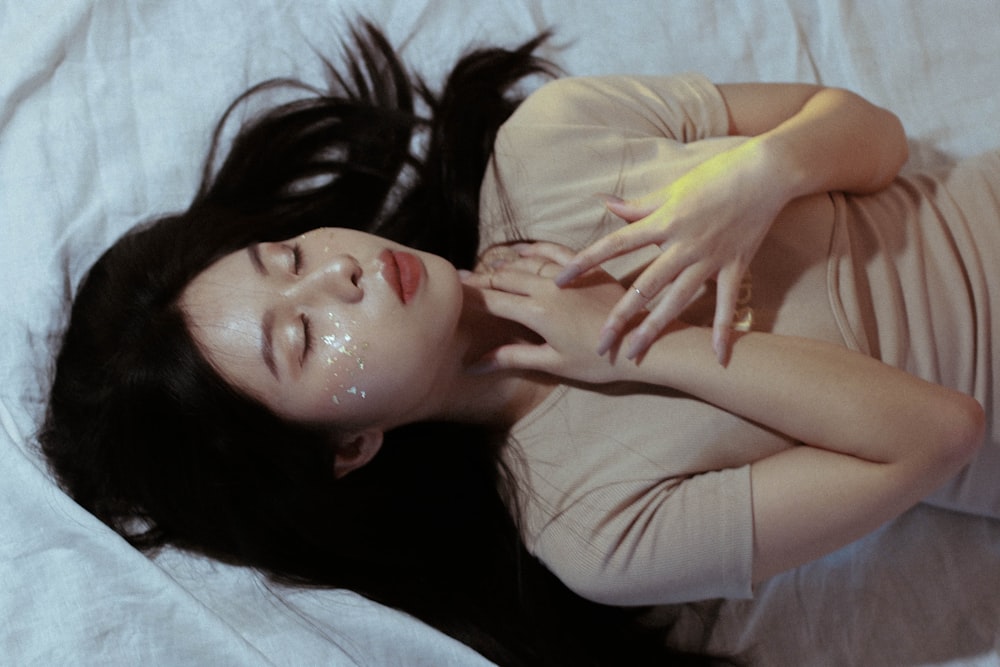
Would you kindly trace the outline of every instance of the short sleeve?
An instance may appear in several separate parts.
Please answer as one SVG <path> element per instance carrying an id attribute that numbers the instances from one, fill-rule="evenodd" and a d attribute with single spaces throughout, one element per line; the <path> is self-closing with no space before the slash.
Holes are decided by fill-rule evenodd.
<path id="1" fill-rule="evenodd" d="M 511 445 L 504 450 L 504 461 L 517 483 L 511 509 L 517 515 L 526 547 L 576 593 L 594 601 L 616 605 L 664 604 L 718 598 L 747 598 L 752 596 L 753 540 L 751 464 L 795 445 L 777 433 L 693 398 L 667 391 L 615 393 L 561 386 L 513 427 Z"/>
<path id="2" fill-rule="evenodd" d="M 494 147 L 493 158 L 485 173 L 480 199 L 481 247 L 510 241 L 513 228 L 521 238 L 550 241 L 574 247 L 589 243 L 623 225 L 622 221 L 608 213 L 597 193 L 611 193 L 626 198 L 638 197 L 664 187 L 704 160 L 711 152 L 720 151 L 743 138 L 728 137 L 728 115 L 723 98 L 715 86 L 702 75 L 692 74 L 670 77 L 620 77 L 570 78 L 553 81 L 529 96 L 500 129 Z M 629 257 L 639 262 L 649 260 L 638 253 Z M 605 267 L 618 278 L 619 269 L 611 265 Z M 631 266 L 621 266 L 619 271 L 627 273 Z"/>
<path id="3" fill-rule="evenodd" d="M 566 585 L 583 597 L 606 604 L 619 605 L 663 604 L 717 598 L 752 598 L 752 516 L 749 464 L 738 468 L 708 472 L 680 479 L 667 479 L 650 484 L 633 480 L 594 489 L 553 518 L 537 536 L 531 549 Z"/>
<path id="4" fill-rule="evenodd" d="M 612 128 L 628 136 L 668 138 L 683 143 L 726 135 L 729 127 L 728 114 L 724 101 L 716 86 L 701 74 L 690 74 L 665 77 L 632 77 L 618 76 L 566 78 L 551 82 L 529 96 L 507 123 L 508 128 L 537 125 Z"/>

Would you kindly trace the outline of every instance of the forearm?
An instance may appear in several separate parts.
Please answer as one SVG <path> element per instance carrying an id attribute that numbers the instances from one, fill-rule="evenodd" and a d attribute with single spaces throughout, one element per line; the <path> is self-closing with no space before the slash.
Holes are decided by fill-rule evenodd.
<path id="1" fill-rule="evenodd" d="M 903 126 L 895 115 L 846 90 L 799 84 L 723 84 L 718 87 L 726 102 L 730 117 L 730 134 L 755 137 L 751 143 L 767 155 L 772 169 L 783 177 L 777 184 L 785 190 L 788 198 L 824 191 L 839 190 L 857 193 L 878 191 L 893 179 L 907 159 L 908 151 Z"/>
<path id="2" fill-rule="evenodd" d="M 906 139 L 901 123 L 895 115 L 871 104 L 854 94 L 840 89 L 822 89 L 807 100 L 801 110 L 783 123 L 751 140 L 770 155 L 788 190 L 790 198 L 820 192 L 837 190 L 861 194 L 875 192 L 885 187 L 898 173 L 908 156 Z"/>
<path id="3" fill-rule="evenodd" d="M 754 578 L 755 582 L 819 557 L 865 535 L 912 506 L 959 470 L 974 452 L 982 436 L 983 412 L 974 399 L 922 380 L 870 358 L 820 341 L 750 333 L 736 343 L 728 369 L 720 367 L 707 352 L 707 331 L 689 328 L 662 337 L 636 368 L 636 376 L 648 382 L 663 382 L 749 419 L 770 426 L 806 444 L 754 462 L 751 467 L 754 528 Z"/>
<path id="4" fill-rule="evenodd" d="M 711 351 L 709 329 L 683 326 L 659 338 L 639 364 L 621 370 L 633 380 L 670 386 L 753 421 L 767 425 L 803 443 L 876 462 L 888 463 L 921 453 L 940 456 L 944 443 L 955 442 L 958 449 L 969 439 L 969 429 L 976 430 L 981 409 L 972 398 L 891 367 L 876 360 L 823 341 L 756 332 L 742 335 L 735 344 L 727 367 L 720 366 Z"/>
<path id="5" fill-rule="evenodd" d="M 620 344 L 611 344 L 607 355 L 597 355 L 588 342 L 597 337 L 608 304 L 620 298 L 623 288 L 600 270 L 585 274 L 572 289 L 558 290 L 544 273 L 557 270 L 570 250 L 543 245 L 515 267 L 468 280 L 481 286 L 488 311 L 526 326 L 545 341 L 501 346 L 490 354 L 490 365 L 497 369 L 535 370 L 584 383 L 634 382 L 669 387 L 787 435 L 803 444 L 751 463 L 751 487 L 754 530 L 754 576 L 757 581 L 822 555 L 860 537 L 910 507 L 950 477 L 973 456 L 981 441 L 985 418 L 981 406 L 969 396 L 923 380 L 871 358 L 827 342 L 760 332 L 738 335 L 726 366 L 718 364 L 711 345 L 712 330 L 675 323 L 633 362 L 627 359 Z"/>

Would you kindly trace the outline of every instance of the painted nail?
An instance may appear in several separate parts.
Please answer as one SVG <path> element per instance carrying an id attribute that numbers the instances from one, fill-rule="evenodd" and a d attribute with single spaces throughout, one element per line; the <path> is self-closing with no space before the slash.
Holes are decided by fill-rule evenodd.
<path id="1" fill-rule="evenodd" d="M 600 199 L 607 205 L 624 204 L 625 200 L 618 196 L 610 193 L 595 193 L 594 196 Z"/>
<path id="2" fill-rule="evenodd" d="M 722 366 L 726 366 L 729 346 L 729 328 L 714 331 L 713 340 L 713 347 L 718 363 Z"/>
<path id="3" fill-rule="evenodd" d="M 626 358 L 632 360 L 639 356 L 640 353 L 645 350 L 647 343 L 646 336 L 638 333 L 634 333 L 629 336 L 626 352 Z"/>
<path id="4" fill-rule="evenodd" d="M 469 365 L 466 370 L 469 375 L 478 376 L 486 375 L 498 370 L 499 370 L 499 366 L 494 358 L 490 357 L 485 357 Z"/>
<path id="5" fill-rule="evenodd" d="M 608 352 L 618 337 L 618 332 L 609 327 L 603 327 L 600 333 L 598 345 L 596 351 L 599 356 L 603 356 L 607 352 Z"/>
<path id="6" fill-rule="evenodd" d="M 568 264 L 563 269 L 555 278 L 556 285 L 563 287 L 580 275 L 581 271 L 579 267 L 573 264 Z"/>

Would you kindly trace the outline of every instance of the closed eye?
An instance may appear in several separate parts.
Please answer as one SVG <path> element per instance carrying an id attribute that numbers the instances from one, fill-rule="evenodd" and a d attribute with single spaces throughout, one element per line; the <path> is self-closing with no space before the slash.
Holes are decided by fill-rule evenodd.
<path id="1" fill-rule="evenodd" d="M 302 314 L 300 317 L 302 323 L 303 333 L 303 340 L 302 353 L 300 359 L 300 365 L 304 365 L 313 347 L 313 338 L 310 320 L 306 314 Z"/>
<path id="2" fill-rule="evenodd" d="M 298 243 L 296 243 L 286 247 L 290 254 L 292 274 L 299 275 L 303 269 L 304 259 L 301 247 Z"/>

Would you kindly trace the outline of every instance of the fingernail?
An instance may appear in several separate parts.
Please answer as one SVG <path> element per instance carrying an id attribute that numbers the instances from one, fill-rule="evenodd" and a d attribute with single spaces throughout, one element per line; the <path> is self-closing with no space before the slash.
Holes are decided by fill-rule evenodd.
<path id="1" fill-rule="evenodd" d="M 499 367 L 494 358 L 489 357 L 485 357 L 473 363 L 467 367 L 466 371 L 469 375 L 478 376 L 485 375 L 499 369 Z"/>
<path id="2" fill-rule="evenodd" d="M 464 283 L 468 281 L 468 280 L 473 274 L 471 271 L 463 269 L 459 269 L 457 272 L 460 281 Z"/>
<path id="3" fill-rule="evenodd" d="M 608 352 L 618 336 L 618 333 L 613 328 L 607 327 L 603 327 L 600 333 L 597 351 L 597 355 L 602 356 L 607 352 Z"/>
<path id="4" fill-rule="evenodd" d="M 572 264 L 568 264 L 555 278 L 555 284 L 561 287 L 564 286 L 580 275 L 580 269 Z"/>
<path id="5" fill-rule="evenodd" d="M 618 196 L 613 194 L 607 193 L 595 193 L 594 196 L 600 199 L 607 205 L 624 204 L 625 200 Z"/>
<path id="6" fill-rule="evenodd" d="M 726 366 L 728 351 L 729 333 L 729 329 L 724 329 L 715 331 L 713 337 L 713 347 L 718 363 L 722 366 Z"/>
<path id="7" fill-rule="evenodd" d="M 629 338 L 626 353 L 626 359 L 633 360 L 646 348 L 646 340 L 645 336 L 633 333 Z"/>

